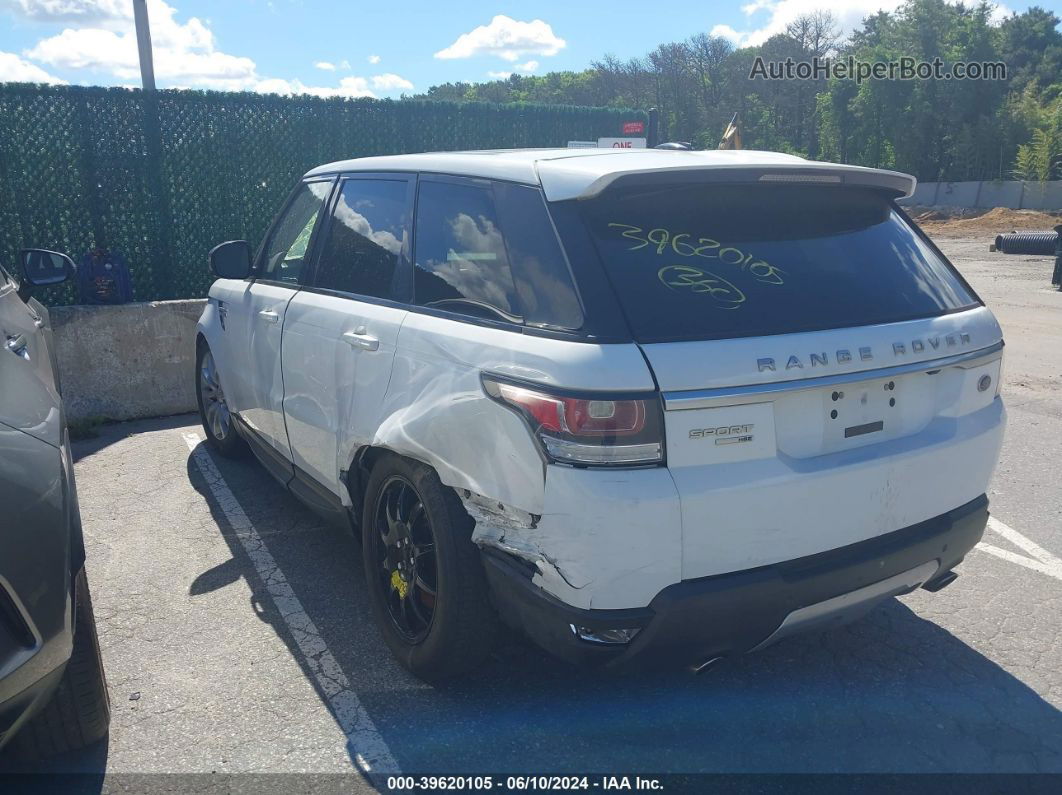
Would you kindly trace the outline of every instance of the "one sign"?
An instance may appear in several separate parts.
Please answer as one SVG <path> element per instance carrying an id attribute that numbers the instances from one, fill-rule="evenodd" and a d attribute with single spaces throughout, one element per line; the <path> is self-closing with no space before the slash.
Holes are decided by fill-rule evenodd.
<path id="1" fill-rule="evenodd" d="M 595 141 L 581 141 L 575 140 L 573 141 L 568 141 L 567 148 L 597 148 L 599 144 Z"/>
<path id="2" fill-rule="evenodd" d="M 599 138 L 597 144 L 597 148 L 621 148 L 625 149 L 646 148 L 647 142 L 647 138 Z"/>
<path id="3" fill-rule="evenodd" d="M 624 122 L 622 130 L 623 134 L 626 135 L 640 134 L 645 132 L 645 123 L 642 121 L 633 121 L 631 122 Z"/>

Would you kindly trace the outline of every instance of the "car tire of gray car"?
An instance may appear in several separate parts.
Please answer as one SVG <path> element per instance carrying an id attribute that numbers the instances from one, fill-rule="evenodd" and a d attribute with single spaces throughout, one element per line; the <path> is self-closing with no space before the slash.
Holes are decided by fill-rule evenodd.
<path id="1" fill-rule="evenodd" d="M 431 468 L 390 453 L 375 463 L 368 482 L 362 520 L 362 554 L 371 610 L 391 652 L 406 669 L 425 681 L 438 681 L 468 673 L 489 657 L 499 635 L 499 620 L 491 604 L 479 551 L 470 538 L 475 524 L 452 489 L 445 487 Z M 387 545 L 391 512 L 413 530 L 407 533 L 405 544 Z M 402 625 L 401 615 L 426 612 L 430 594 L 430 621 L 417 623 L 415 633 Z M 398 564 L 390 554 L 394 567 L 388 568 L 389 549 L 398 550 Z M 402 549 L 406 550 L 405 581 L 400 570 Z M 394 610 L 408 594 L 410 604 Z M 417 590 L 417 583 L 424 584 L 424 590 Z M 429 561 L 432 572 L 422 565 Z"/>
<path id="2" fill-rule="evenodd" d="M 208 345 L 201 338 L 197 346 L 196 365 L 196 394 L 201 423 L 210 446 L 223 456 L 229 458 L 240 458 L 246 456 L 249 451 L 246 441 L 239 435 L 221 389 L 215 361 Z M 225 415 L 225 427 L 220 434 L 208 412 L 211 403 L 217 404 L 219 400 Z M 209 366 L 210 376 L 206 375 L 204 366 Z M 213 387 L 207 383 L 213 379 Z M 216 404 L 214 410 L 218 410 Z"/>
<path id="3" fill-rule="evenodd" d="M 74 637 L 72 654 L 57 688 L 50 701 L 20 729 L 13 739 L 11 746 L 14 754 L 25 759 L 33 759 L 50 756 L 84 747 L 101 739 L 107 734 L 110 720 L 110 704 L 86 574 L 83 567 L 75 578 Z"/>

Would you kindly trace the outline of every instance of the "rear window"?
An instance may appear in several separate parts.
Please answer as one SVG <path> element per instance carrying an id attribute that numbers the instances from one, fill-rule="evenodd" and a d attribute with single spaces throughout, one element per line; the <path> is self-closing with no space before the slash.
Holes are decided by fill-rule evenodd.
<path id="1" fill-rule="evenodd" d="M 881 194 L 857 189 L 801 186 L 717 185 L 620 192 L 585 203 L 583 213 L 636 339 L 643 342 L 767 335 L 884 323 L 933 316 L 977 305 L 977 299 L 945 262 L 912 229 Z"/>

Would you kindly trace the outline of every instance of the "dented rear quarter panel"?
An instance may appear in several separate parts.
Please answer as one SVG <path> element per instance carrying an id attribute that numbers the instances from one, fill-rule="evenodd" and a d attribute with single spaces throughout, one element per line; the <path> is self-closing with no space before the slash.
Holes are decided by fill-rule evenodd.
<path id="1" fill-rule="evenodd" d="M 374 438 L 348 438 L 349 461 L 365 443 L 388 449 L 433 466 L 444 484 L 456 489 L 476 522 L 473 540 L 480 545 L 493 546 L 532 562 L 538 571 L 533 581 L 570 605 L 618 608 L 645 605 L 657 591 L 678 578 L 681 562 L 681 527 L 677 493 L 666 468 L 618 469 L 581 469 L 545 463 L 523 418 L 485 395 L 479 378 L 485 372 L 571 390 L 602 391 L 651 391 L 656 387 L 638 348 L 632 344 L 594 344 L 531 335 L 426 314 L 409 313 L 401 328 L 389 388 L 376 416 Z"/>
<path id="2" fill-rule="evenodd" d="M 486 371 L 548 386 L 587 391 L 653 391 L 654 383 L 642 356 L 634 344 L 601 345 L 536 336 L 427 314 L 409 313 L 401 327 L 389 388 L 371 426 L 376 428 L 373 440 L 350 438 L 348 461 L 363 443 L 384 447 L 434 466 L 444 484 L 480 494 L 531 514 L 544 513 L 545 464 L 525 423 L 517 414 L 493 401 L 483 391 L 479 377 Z"/>

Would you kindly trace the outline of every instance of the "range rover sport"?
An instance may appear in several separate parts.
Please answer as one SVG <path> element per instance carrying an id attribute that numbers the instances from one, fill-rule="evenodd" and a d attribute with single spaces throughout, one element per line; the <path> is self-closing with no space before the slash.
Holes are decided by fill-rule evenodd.
<path id="1" fill-rule="evenodd" d="M 891 596 L 945 587 L 983 532 L 988 516 L 986 493 L 1006 423 L 999 387 L 1003 343 L 1000 327 L 972 289 L 894 202 L 915 188 L 910 175 L 751 151 L 516 150 L 375 157 L 321 165 L 299 181 L 254 256 L 245 241 L 229 241 L 210 252 L 217 277 L 199 325 L 196 386 L 207 441 L 224 456 L 250 448 L 272 474 L 310 505 L 358 529 L 372 612 L 391 651 L 412 672 L 430 680 L 469 671 L 488 654 L 503 621 L 566 660 L 621 667 L 661 661 L 702 668 L 798 632 L 850 620 Z"/>

